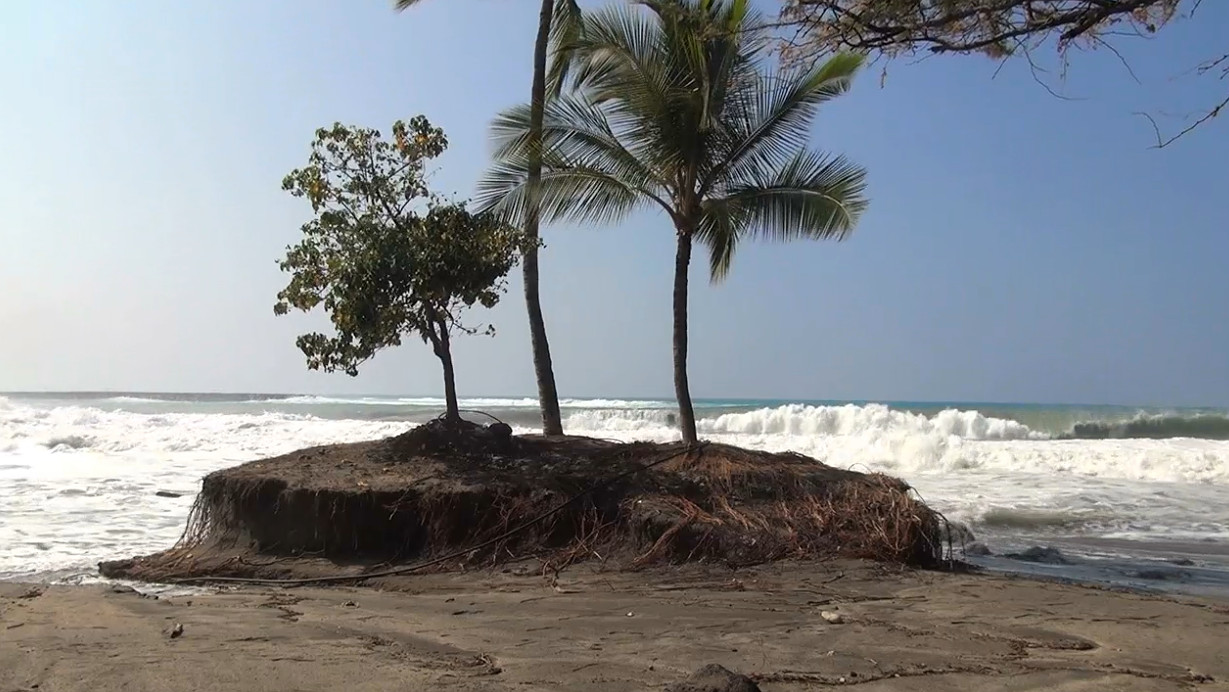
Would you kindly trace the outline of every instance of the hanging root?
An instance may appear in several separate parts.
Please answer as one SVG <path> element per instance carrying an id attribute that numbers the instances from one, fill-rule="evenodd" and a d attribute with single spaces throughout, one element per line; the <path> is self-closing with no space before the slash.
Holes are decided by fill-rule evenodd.
<path id="1" fill-rule="evenodd" d="M 586 560 L 631 569 L 664 562 L 715 561 L 737 565 L 786 558 L 811 559 L 851 557 L 922 566 L 937 565 L 944 557 L 940 516 L 915 497 L 903 482 L 886 476 L 839 470 L 798 454 L 774 454 L 709 443 L 699 448 L 647 443 L 615 443 L 576 437 L 487 439 L 429 424 L 390 440 L 310 449 L 217 472 L 206 477 L 179 543 L 160 554 L 100 565 L 105 576 L 161 581 L 226 577 L 360 579 L 381 573 L 488 566 L 534 558 L 552 572 Z"/>

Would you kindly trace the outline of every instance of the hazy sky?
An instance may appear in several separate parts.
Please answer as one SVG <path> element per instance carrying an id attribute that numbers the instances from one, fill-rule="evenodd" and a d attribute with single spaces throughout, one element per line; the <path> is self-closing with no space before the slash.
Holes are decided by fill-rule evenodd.
<path id="1" fill-rule="evenodd" d="M 828 398 L 1194 404 L 1229 405 L 1229 122 L 1216 122 L 1165 150 L 1150 150 L 1151 128 L 1137 111 L 1182 113 L 1215 102 L 1229 85 L 1182 74 L 1224 48 L 1229 3 L 1204 3 L 1199 18 L 1123 49 L 1142 85 L 1109 52 L 1076 56 L 1058 100 L 1035 83 L 1024 61 L 1003 67 L 978 57 L 892 63 L 882 87 L 878 67 L 863 74 L 855 90 L 820 114 L 814 142 L 868 167 L 872 205 L 852 240 L 841 244 L 744 245 L 726 284 L 709 286 L 699 257 L 692 298 L 692 387 L 696 397 Z M 307 372 L 293 336 L 317 323 L 305 316 L 274 318 L 271 303 L 286 279 L 275 264 L 310 209 L 280 190 L 280 177 L 305 161 L 313 129 L 336 120 L 385 128 L 395 119 L 422 113 L 444 128 L 452 143 L 435 178 L 438 188 L 468 196 L 487 156 L 486 126 L 495 110 L 526 99 L 537 4 L 526 0 L 436 0 L 399 15 L 384 0 L 222 0 L 204 3 L 8 0 L 0 24 L 0 390 L 85 389 L 409 393 L 440 392 L 438 362 L 417 341 L 377 357 L 358 378 Z M 647 214 L 612 228 L 547 228 L 542 274 L 544 303 L 561 392 L 566 396 L 651 396 L 671 393 L 669 315 L 673 238 L 665 218 Z M 469 338 L 457 345 L 459 389 L 473 395 L 535 392 L 519 283 L 514 280 L 503 305 L 488 315 L 500 331 L 496 339 Z"/>

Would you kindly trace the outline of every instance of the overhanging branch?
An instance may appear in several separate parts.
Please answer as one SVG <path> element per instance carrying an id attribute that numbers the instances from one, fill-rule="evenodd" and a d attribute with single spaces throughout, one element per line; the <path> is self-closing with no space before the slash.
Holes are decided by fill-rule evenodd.
<path id="1" fill-rule="evenodd" d="M 1023 55 L 1036 76 L 1036 66 L 1029 51 L 1050 43 L 1063 55 L 1064 65 L 1069 48 L 1104 49 L 1116 55 L 1136 82 L 1138 78 L 1111 39 L 1148 37 L 1178 18 L 1193 18 L 1202 0 L 943 0 L 786 0 L 777 22 L 766 25 L 781 37 L 783 58 L 792 62 L 811 62 L 832 51 L 845 50 L 875 54 L 889 58 L 913 54 L 981 53 L 997 59 Z M 1229 109 L 1229 88 L 1214 97 L 1214 106 L 1187 116 L 1190 123 L 1178 133 L 1165 138 L 1153 117 L 1148 116 L 1158 136 L 1156 146 L 1165 147 Z M 1229 53 L 1200 64 L 1192 72 L 1197 76 L 1217 75 L 1215 79 L 1224 80 L 1229 73 Z M 1052 93 L 1056 93 L 1050 86 L 1039 80 Z"/>

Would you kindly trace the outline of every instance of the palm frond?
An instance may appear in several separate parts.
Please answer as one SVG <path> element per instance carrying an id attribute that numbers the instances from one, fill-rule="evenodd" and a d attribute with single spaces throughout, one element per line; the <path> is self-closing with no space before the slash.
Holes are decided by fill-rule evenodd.
<path id="1" fill-rule="evenodd" d="M 570 94 L 561 96 L 545 105 L 541 140 L 543 163 L 546 168 L 563 168 L 578 166 L 604 171 L 660 202 L 666 184 L 636 154 L 627 149 L 614 130 L 603 108 Z M 529 123 L 529 106 L 522 105 L 501 112 L 493 121 L 491 131 L 494 146 L 493 158 L 498 161 L 528 160 L 532 153 Z"/>
<path id="2" fill-rule="evenodd" d="M 708 248 L 710 264 L 710 280 L 715 283 L 722 281 L 726 278 L 730 269 L 734 253 L 739 240 L 739 220 L 734 217 L 731 207 L 715 207 L 705 213 L 697 230 L 697 238 Z"/>
<path id="3" fill-rule="evenodd" d="M 703 216 L 697 236 L 721 262 L 713 261 L 712 278 L 719 281 L 728 269 L 730 256 L 737 242 L 746 237 L 786 241 L 795 239 L 842 240 L 851 232 L 867 204 L 865 170 L 840 156 L 827 156 L 813 151 L 803 151 L 776 169 L 760 168 L 730 187 L 724 196 L 706 200 L 703 205 Z"/>
<path id="4" fill-rule="evenodd" d="M 639 206 L 646 204 L 648 200 L 631 186 L 606 172 L 581 166 L 572 166 L 565 169 L 543 170 L 538 188 L 539 212 L 542 221 L 553 222 L 566 220 L 603 225 L 614 223 L 624 218 Z M 523 161 L 501 161 L 492 165 L 479 181 L 475 198 L 477 211 L 490 212 L 512 223 L 523 223 L 528 205 L 527 166 Z"/>
<path id="5" fill-rule="evenodd" d="M 395 10 L 400 11 L 407 9 L 419 3 L 421 0 L 394 0 L 394 6 Z"/>
<path id="6" fill-rule="evenodd" d="M 724 84 L 722 64 L 739 65 L 737 46 L 696 4 L 677 0 L 645 0 L 635 7 L 616 5 L 586 17 L 583 37 L 576 52 L 576 82 L 580 92 L 595 103 L 611 106 L 610 120 L 628 149 L 653 170 L 665 172 L 675 188 L 688 186 L 688 180 L 674 174 L 697 167 L 694 162 L 700 161 L 716 115 L 721 109 L 721 90 L 711 88 L 714 83 Z"/>
<path id="7" fill-rule="evenodd" d="M 570 53 L 574 60 L 571 70 L 574 87 L 596 103 L 619 99 L 648 113 L 665 107 L 669 92 L 668 74 L 661 60 L 663 38 L 661 27 L 634 6 L 618 3 L 584 15 L 579 32 L 574 38 Z"/>
<path id="8" fill-rule="evenodd" d="M 562 92 L 572 70 L 575 50 L 583 29 L 583 14 L 576 0 L 555 0 L 550 37 L 551 54 L 547 77 L 547 91 L 550 97 L 558 97 Z"/>
<path id="9" fill-rule="evenodd" d="M 726 112 L 719 140 L 714 148 L 717 159 L 708 175 L 710 188 L 718 188 L 724 180 L 738 177 L 738 167 L 778 166 L 805 145 L 816 110 L 824 103 L 848 91 L 864 60 L 860 55 L 842 52 L 810 72 L 761 75 L 742 89 Z"/>
<path id="10" fill-rule="evenodd" d="M 708 99 L 706 106 L 706 126 L 711 128 L 722 118 L 731 95 L 736 93 L 749 77 L 758 75 L 755 62 L 759 54 L 768 44 L 756 38 L 765 32 L 757 26 L 762 24 L 757 13 L 752 10 L 750 0 L 729 0 L 710 4 L 705 24 L 697 30 L 704 38 L 705 93 Z"/>

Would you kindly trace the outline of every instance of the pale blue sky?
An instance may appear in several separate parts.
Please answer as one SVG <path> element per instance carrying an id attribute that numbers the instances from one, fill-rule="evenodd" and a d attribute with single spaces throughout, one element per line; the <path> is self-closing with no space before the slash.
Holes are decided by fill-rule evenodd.
<path id="1" fill-rule="evenodd" d="M 1183 112 L 1211 103 L 1229 85 L 1180 76 L 1201 59 L 1224 51 L 1229 3 L 1204 3 L 1200 18 L 1123 49 L 1143 84 L 1139 86 L 1109 53 L 1076 56 L 1063 89 L 1080 100 L 1056 100 L 1033 81 L 1022 61 L 1003 68 L 977 57 L 892 64 L 882 89 L 877 68 L 865 73 L 853 92 L 820 114 L 814 142 L 868 167 L 872 206 L 853 239 L 843 244 L 744 245 L 728 282 L 715 288 L 696 270 L 692 306 L 692 379 L 695 396 L 1187 404 L 1229 405 L 1229 123 L 1215 122 L 1165 150 L 1150 150 L 1151 130 L 1136 110 Z M 468 196 L 487 155 L 486 126 L 495 110 L 526 99 L 536 4 L 525 0 L 436 0 L 399 15 L 381 0 L 222 0 L 204 3 L 8 0 L 0 14 L 0 390 L 84 389 L 429 393 L 440 391 L 437 362 L 416 342 L 379 357 L 357 378 L 308 372 L 292 340 L 312 319 L 273 317 L 274 294 L 286 281 L 274 265 L 309 210 L 280 190 L 281 175 L 304 161 L 313 128 L 336 120 L 385 128 L 394 119 L 423 113 L 453 141 L 436 177 L 439 188 Z M 663 217 L 645 214 L 613 229 L 547 228 L 543 267 L 544 304 L 563 395 L 649 396 L 670 394 L 669 298 L 673 238 Z M 497 339 L 465 339 L 458 348 L 459 387 L 464 394 L 520 394 L 534 391 L 519 284 L 515 281 L 503 305 L 488 316 L 500 328 Z"/>

